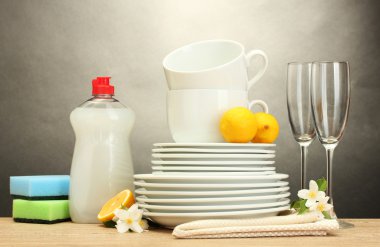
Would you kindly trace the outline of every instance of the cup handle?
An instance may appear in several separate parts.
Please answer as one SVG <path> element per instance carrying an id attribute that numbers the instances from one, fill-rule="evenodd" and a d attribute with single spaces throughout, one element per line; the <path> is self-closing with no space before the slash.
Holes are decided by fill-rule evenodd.
<path id="1" fill-rule="evenodd" d="M 256 75 L 251 78 L 248 82 L 248 92 L 252 86 L 262 77 L 266 70 L 268 66 L 268 58 L 266 54 L 261 50 L 252 50 L 248 52 L 245 57 L 246 57 L 247 67 L 250 66 L 250 62 L 254 56 L 261 56 L 264 60 L 264 67 L 263 67 L 258 71 Z"/>
<path id="2" fill-rule="evenodd" d="M 257 105 L 261 106 L 265 113 L 269 113 L 269 109 L 267 104 L 264 101 L 260 100 L 252 100 L 249 104 L 249 108 L 251 111 L 251 108 L 255 105 Z"/>

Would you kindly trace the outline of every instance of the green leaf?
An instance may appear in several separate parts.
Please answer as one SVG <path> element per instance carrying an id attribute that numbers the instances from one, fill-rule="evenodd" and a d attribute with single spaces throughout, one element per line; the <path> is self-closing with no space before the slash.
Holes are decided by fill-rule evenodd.
<path id="1" fill-rule="evenodd" d="M 328 213 L 330 212 L 324 211 L 322 213 L 326 219 L 332 219 L 331 215 Z"/>
<path id="2" fill-rule="evenodd" d="M 317 186 L 318 184 L 319 191 L 326 191 L 327 187 L 327 180 L 325 178 L 321 178 L 317 180 L 316 179 Z"/>
<path id="3" fill-rule="evenodd" d="M 302 200 L 298 199 L 300 200 L 293 201 L 291 204 L 291 208 L 298 209 L 300 208 L 300 201 Z"/>
<path id="4" fill-rule="evenodd" d="M 308 207 L 306 207 L 306 201 L 308 200 L 304 199 L 302 200 L 300 200 L 300 208 L 298 209 L 298 213 L 301 214 L 303 214 L 309 211 Z"/>
<path id="5" fill-rule="evenodd" d="M 309 211 L 309 210 L 306 206 L 306 204 L 305 206 L 307 200 L 305 199 L 301 199 L 297 200 L 293 202 L 292 201 L 291 208 L 293 208 L 299 213 L 297 214 L 302 214 Z"/>

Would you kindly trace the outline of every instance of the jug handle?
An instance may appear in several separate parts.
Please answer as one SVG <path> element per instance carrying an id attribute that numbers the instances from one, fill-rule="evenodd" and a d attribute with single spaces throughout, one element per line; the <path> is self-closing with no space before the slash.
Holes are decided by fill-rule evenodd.
<path id="1" fill-rule="evenodd" d="M 266 70 L 268 66 L 268 58 L 266 54 L 266 53 L 261 50 L 252 50 L 248 52 L 245 57 L 246 57 L 247 67 L 251 66 L 250 65 L 250 63 L 253 57 L 257 56 L 261 56 L 264 60 L 264 66 L 258 71 L 256 75 L 251 78 L 248 82 L 248 92 L 252 86 L 262 77 Z"/>
<path id="2" fill-rule="evenodd" d="M 265 113 L 269 113 L 269 109 L 267 104 L 262 100 L 252 100 L 249 104 L 248 108 L 252 111 L 252 109 L 251 109 L 254 105 L 258 105 L 262 108 Z"/>

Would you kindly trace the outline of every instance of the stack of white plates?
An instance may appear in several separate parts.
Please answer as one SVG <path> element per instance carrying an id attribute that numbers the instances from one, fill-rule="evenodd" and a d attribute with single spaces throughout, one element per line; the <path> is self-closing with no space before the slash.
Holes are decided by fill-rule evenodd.
<path id="1" fill-rule="evenodd" d="M 144 215 L 161 225 L 171 228 L 179 224 L 200 219 L 229 218 L 249 218 L 271 216 L 277 215 L 281 211 L 289 208 L 289 191 L 288 182 L 282 180 L 288 178 L 288 174 L 276 174 L 274 165 L 275 149 L 275 144 L 241 144 L 219 143 L 156 143 L 153 149 L 152 174 L 141 174 L 135 175 L 135 181 L 138 206 L 144 209 Z"/>

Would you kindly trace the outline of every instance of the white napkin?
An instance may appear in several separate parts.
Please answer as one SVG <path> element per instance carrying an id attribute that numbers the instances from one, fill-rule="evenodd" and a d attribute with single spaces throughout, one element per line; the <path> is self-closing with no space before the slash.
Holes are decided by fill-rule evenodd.
<path id="1" fill-rule="evenodd" d="M 328 219 L 319 220 L 317 214 L 312 213 L 302 215 L 292 214 L 290 215 L 251 219 L 227 219 L 199 220 L 179 225 L 175 227 L 172 234 L 177 238 L 236 238 L 261 237 L 294 236 L 305 236 L 309 235 L 316 236 L 320 236 L 325 235 L 339 229 L 339 225 L 337 220 L 326 220 Z"/>

